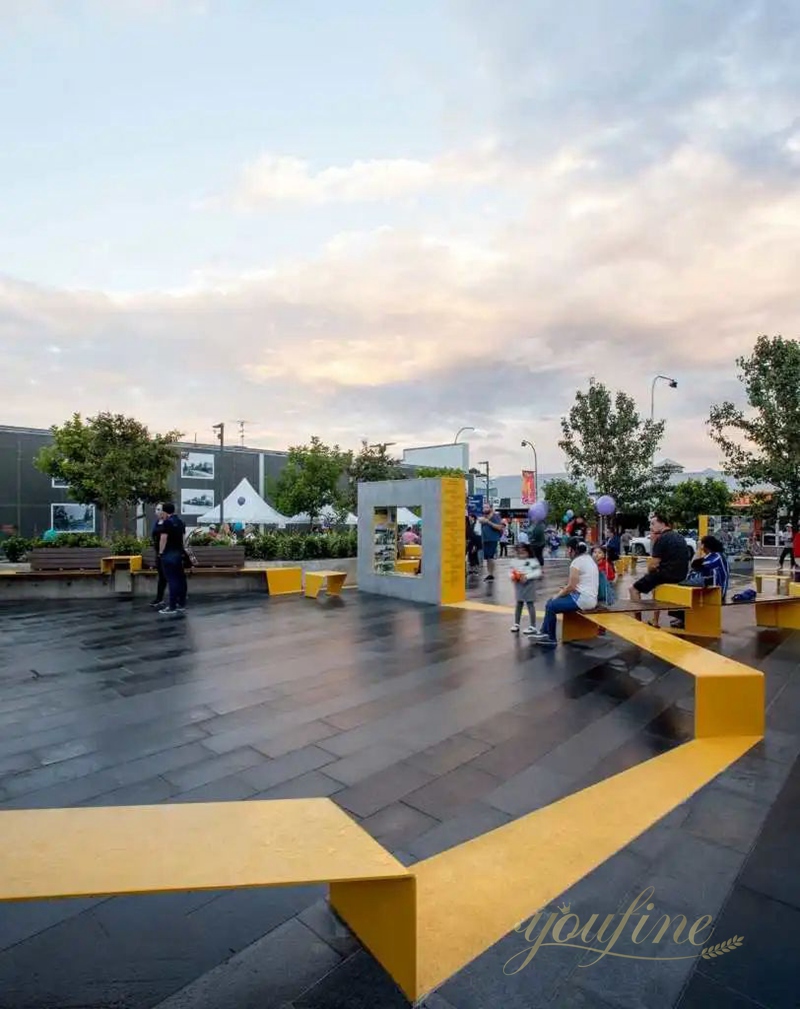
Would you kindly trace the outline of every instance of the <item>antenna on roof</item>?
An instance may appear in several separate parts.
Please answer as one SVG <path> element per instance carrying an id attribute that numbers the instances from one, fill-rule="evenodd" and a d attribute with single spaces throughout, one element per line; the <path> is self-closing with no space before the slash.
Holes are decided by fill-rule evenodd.
<path id="1" fill-rule="evenodd" d="M 237 420 L 236 422 L 239 428 L 240 440 L 240 446 L 244 448 L 245 426 L 251 422 L 245 420 Z"/>

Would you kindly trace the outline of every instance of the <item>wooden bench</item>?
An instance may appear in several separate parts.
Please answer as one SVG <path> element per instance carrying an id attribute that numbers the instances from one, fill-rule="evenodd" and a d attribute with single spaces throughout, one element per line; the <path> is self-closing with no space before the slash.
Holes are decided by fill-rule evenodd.
<path id="1" fill-rule="evenodd" d="M 274 567 L 266 569 L 267 590 L 270 596 L 300 593 L 302 592 L 302 568 L 298 567 Z"/>
<path id="2" fill-rule="evenodd" d="M 595 614 L 624 614 L 635 617 L 641 614 L 664 611 L 685 610 L 689 607 L 663 602 L 621 600 L 612 604 L 600 604 L 592 611 L 571 611 L 563 614 L 562 635 L 562 641 L 567 642 L 591 639 L 597 636 L 600 631 L 600 626 L 592 619 Z"/>
<path id="3" fill-rule="evenodd" d="M 340 595 L 347 576 L 347 572 L 330 570 L 332 571 L 306 571 L 305 578 L 305 596 L 311 598 L 316 598 L 324 590 L 329 595 Z"/>
<path id="4" fill-rule="evenodd" d="M 30 550 L 29 557 L 31 571 L 41 572 L 48 571 L 92 571 L 99 573 L 102 561 L 108 554 L 108 547 L 88 547 L 84 548 L 66 547 L 43 547 Z"/>
<path id="5" fill-rule="evenodd" d="M 776 580 L 777 592 L 781 593 L 782 584 L 785 583 L 787 595 L 789 594 L 789 587 L 792 581 L 792 575 L 779 572 L 757 573 L 754 576 L 755 587 L 758 594 L 762 593 L 764 580 Z"/>
<path id="6" fill-rule="evenodd" d="M 244 570 L 245 553 L 244 548 L 239 546 L 231 547 L 222 546 L 216 547 L 192 547 L 191 542 L 187 549 L 196 556 L 198 563 L 193 569 L 206 574 L 212 571 L 236 572 Z M 147 548 L 143 553 L 144 567 L 155 569 L 155 551 L 151 548 Z"/>

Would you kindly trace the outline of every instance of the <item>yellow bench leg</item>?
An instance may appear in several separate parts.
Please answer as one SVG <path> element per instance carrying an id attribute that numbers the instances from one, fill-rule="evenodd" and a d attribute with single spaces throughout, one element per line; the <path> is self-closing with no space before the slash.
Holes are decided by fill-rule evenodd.
<path id="1" fill-rule="evenodd" d="M 800 626 L 800 606 L 793 603 L 756 602 L 756 626 L 799 630 Z"/>
<path id="2" fill-rule="evenodd" d="M 591 639 L 595 637 L 599 634 L 599 627 L 592 621 L 583 616 L 579 611 L 571 611 L 563 614 L 562 625 L 562 641 L 567 642 Z"/>
<path id="3" fill-rule="evenodd" d="M 700 676 L 695 679 L 695 737 L 763 735 L 765 730 L 765 680 L 762 674 L 754 670 L 752 675 L 728 676 Z"/>

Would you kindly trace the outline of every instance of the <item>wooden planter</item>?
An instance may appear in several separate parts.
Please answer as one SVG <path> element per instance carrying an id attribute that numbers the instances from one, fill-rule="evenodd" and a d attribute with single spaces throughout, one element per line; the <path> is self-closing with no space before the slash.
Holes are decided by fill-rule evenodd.
<path id="1" fill-rule="evenodd" d="M 101 560 L 112 552 L 109 547 L 48 547 L 29 550 L 28 557 L 32 571 L 58 571 L 95 570 L 99 573 Z"/>
<path id="2" fill-rule="evenodd" d="M 200 546 L 194 547 L 190 546 L 190 550 L 197 559 L 197 569 L 224 568 L 243 568 L 245 563 L 245 546 Z M 143 556 L 144 567 L 149 568 L 155 567 L 155 551 L 149 548 L 144 551 Z"/>

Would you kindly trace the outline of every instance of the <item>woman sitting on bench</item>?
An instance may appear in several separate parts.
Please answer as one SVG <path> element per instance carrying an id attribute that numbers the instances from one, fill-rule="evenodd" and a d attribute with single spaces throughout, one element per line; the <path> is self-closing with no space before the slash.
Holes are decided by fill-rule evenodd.
<path id="1" fill-rule="evenodd" d="M 569 578 L 567 585 L 547 602 L 540 632 L 534 636 L 534 640 L 546 647 L 556 647 L 557 614 L 561 613 L 596 609 L 598 601 L 599 570 L 594 560 L 587 552 L 587 544 L 575 537 L 570 537 L 567 542 L 567 552 L 570 559 Z"/>

